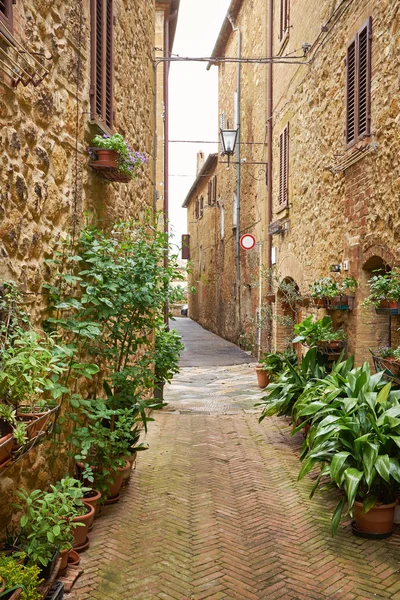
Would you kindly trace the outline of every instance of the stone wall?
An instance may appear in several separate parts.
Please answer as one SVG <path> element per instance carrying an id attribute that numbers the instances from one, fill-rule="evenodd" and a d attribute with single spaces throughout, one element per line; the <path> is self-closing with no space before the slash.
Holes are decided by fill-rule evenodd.
<path id="1" fill-rule="evenodd" d="M 138 182 L 109 184 L 88 167 L 87 149 L 93 136 L 103 130 L 90 121 L 89 95 L 90 79 L 90 0 L 82 0 L 82 15 L 79 0 L 17 0 L 15 7 L 15 36 L 28 49 L 54 56 L 47 64 L 51 72 L 38 87 L 19 85 L 15 90 L 0 82 L 0 252 L 0 281 L 11 278 L 17 281 L 26 298 L 28 307 L 38 319 L 45 303 L 41 293 L 43 283 L 48 275 L 44 260 L 50 257 L 59 237 L 79 230 L 85 210 L 105 228 L 117 219 L 139 218 L 146 209 L 153 206 L 152 178 L 153 170 L 152 160 L 154 139 L 153 66 L 155 23 L 155 4 L 146 0 L 115 0 L 114 53 L 115 84 L 114 89 L 115 130 L 128 138 L 134 149 L 146 153 L 149 159 Z M 11 469 L 0 478 L 0 530 L 6 525 L 13 514 L 14 488 L 47 487 L 50 480 L 60 477 L 68 466 L 63 449 L 57 448 L 54 461 L 48 454 L 52 449 L 50 442 L 32 450 Z"/>
<path id="2" fill-rule="evenodd" d="M 341 16 L 342 2 L 314 0 L 310 2 L 291 2 L 289 37 L 283 52 L 292 53 L 306 41 L 312 44 L 320 34 L 320 41 L 307 57 L 311 62 L 306 66 L 278 65 L 274 67 L 274 143 L 273 182 L 274 218 L 289 217 L 291 232 L 274 238 L 277 254 L 277 266 L 283 277 L 289 274 L 287 266 L 294 258 L 299 266 L 295 278 L 303 293 L 307 292 L 309 283 L 322 276 L 328 276 L 330 265 L 350 261 L 348 275 L 354 276 L 361 284 L 356 297 L 356 307 L 368 293 L 367 281 L 372 271 L 366 261 L 374 256 L 384 259 L 390 266 L 397 262 L 400 249 L 398 231 L 400 223 L 395 205 L 399 194 L 399 119 L 398 93 L 400 8 L 396 3 L 376 0 L 354 1 Z M 367 155 L 345 171 L 334 175 L 326 169 L 353 152 L 354 148 L 346 149 L 344 136 L 345 118 L 345 61 L 347 44 L 371 15 L 372 17 L 372 71 L 371 98 L 372 134 L 359 145 L 377 142 L 378 150 Z M 386 317 L 377 316 L 373 309 L 367 312 L 358 308 L 347 315 L 333 315 L 349 332 L 349 351 L 355 351 L 357 363 L 369 359 L 368 349 L 388 342 L 388 323 Z M 289 209 L 278 213 L 279 135 L 287 123 L 290 123 L 289 170 Z M 339 11 L 336 23 L 331 20 L 327 32 L 321 35 L 321 23 L 327 23 L 335 11 Z M 280 44 L 276 41 L 274 53 L 280 52 Z M 278 10 L 275 10 L 275 27 L 277 31 Z"/>

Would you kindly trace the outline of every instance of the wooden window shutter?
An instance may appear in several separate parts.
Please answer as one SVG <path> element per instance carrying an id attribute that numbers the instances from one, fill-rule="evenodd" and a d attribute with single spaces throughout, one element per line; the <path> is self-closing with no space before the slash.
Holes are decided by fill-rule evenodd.
<path id="1" fill-rule="evenodd" d="M 6 26 L 8 30 L 12 32 L 13 26 L 13 0 L 0 0 L 0 21 Z"/>
<path id="2" fill-rule="evenodd" d="M 346 145 L 348 147 L 361 139 L 365 136 L 370 134 L 370 127 L 371 117 L 370 113 L 371 81 L 371 61 L 372 39 L 372 20 L 370 17 L 353 39 L 348 45 L 346 59 Z"/>
<path id="3" fill-rule="evenodd" d="M 279 208 L 281 209 L 288 206 L 288 188 L 289 166 L 289 125 L 288 123 L 280 135 L 279 150 Z"/>
<path id="4" fill-rule="evenodd" d="M 190 260 L 190 235 L 188 234 L 183 234 L 182 237 L 182 245 L 181 243 L 182 249 L 182 253 L 181 255 L 183 260 Z"/>
<path id="5" fill-rule="evenodd" d="M 371 79 L 371 60 L 372 38 L 372 20 L 370 17 L 368 21 L 360 31 L 358 35 L 358 115 L 357 134 L 359 138 L 364 135 L 370 135 L 370 101 Z"/>
<path id="6" fill-rule="evenodd" d="M 213 199 L 213 204 L 216 204 L 217 198 L 217 175 L 215 175 L 213 179 L 214 183 L 213 188 L 213 196 L 212 201 Z"/>
<path id="7" fill-rule="evenodd" d="M 204 207 L 204 198 L 202 195 L 200 198 L 200 208 L 199 215 L 201 219 L 203 217 Z"/>
<path id="8" fill-rule="evenodd" d="M 195 207 L 195 218 L 198 219 L 199 217 L 199 200 L 200 199 L 196 198 Z"/>
<path id="9" fill-rule="evenodd" d="M 289 28 L 289 0 L 280 0 L 280 12 L 279 35 L 279 40 L 283 40 L 283 39 L 288 32 Z"/>
<path id="10" fill-rule="evenodd" d="M 91 68 L 91 107 L 92 119 L 100 121 L 110 129 L 113 127 L 113 0 L 91 0 L 91 59 L 92 63 Z"/>
<path id="11" fill-rule="evenodd" d="M 212 181 L 211 179 L 208 183 L 207 196 L 207 204 L 210 205 L 211 205 L 212 201 Z"/>

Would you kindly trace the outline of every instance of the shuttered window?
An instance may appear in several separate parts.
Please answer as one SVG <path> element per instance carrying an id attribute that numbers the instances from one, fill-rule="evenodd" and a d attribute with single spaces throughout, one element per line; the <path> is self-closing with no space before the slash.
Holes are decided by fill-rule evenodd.
<path id="1" fill-rule="evenodd" d="M 215 206 L 217 199 L 217 178 L 216 174 L 213 178 L 213 189 L 212 198 L 212 202 Z"/>
<path id="2" fill-rule="evenodd" d="M 199 209 L 200 203 L 199 205 L 199 200 L 200 199 L 196 198 L 195 205 L 195 218 L 198 219 L 199 219 Z"/>
<path id="3" fill-rule="evenodd" d="M 182 237 L 182 259 L 185 260 L 190 260 L 190 235 L 188 234 L 183 234 Z"/>
<path id="4" fill-rule="evenodd" d="M 348 147 L 370 134 L 370 111 L 371 67 L 372 27 L 372 20 L 370 17 L 349 44 L 347 49 L 346 64 L 346 145 Z"/>
<path id="5" fill-rule="evenodd" d="M 203 217 L 204 209 L 204 198 L 202 195 L 199 200 L 199 218 L 201 218 Z"/>
<path id="6" fill-rule="evenodd" d="M 280 0 L 280 13 L 279 36 L 279 40 L 282 41 L 285 39 L 289 32 L 289 0 Z"/>
<path id="7" fill-rule="evenodd" d="M 13 19 L 12 18 L 13 0 L 0 0 L 0 21 L 12 32 Z"/>
<path id="8" fill-rule="evenodd" d="M 211 205 L 212 203 L 212 188 L 213 186 L 212 181 L 211 179 L 208 183 L 207 197 L 207 201 L 208 205 Z"/>
<path id="9" fill-rule="evenodd" d="M 111 129 L 113 126 L 113 0 L 91 0 L 91 88 L 90 92 L 91 96 L 91 117 Z"/>
<path id="10" fill-rule="evenodd" d="M 288 123 L 280 135 L 279 150 L 279 209 L 286 208 L 288 205 L 288 188 L 289 166 L 289 125 Z"/>

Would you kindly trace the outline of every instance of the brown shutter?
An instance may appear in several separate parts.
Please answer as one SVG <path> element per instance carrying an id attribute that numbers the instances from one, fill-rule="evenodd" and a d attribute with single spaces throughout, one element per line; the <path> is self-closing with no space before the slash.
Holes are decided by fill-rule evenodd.
<path id="1" fill-rule="evenodd" d="M 370 17 L 368 22 L 360 31 L 358 35 L 358 129 L 357 133 L 359 137 L 370 134 L 370 99 L 371 77 L 371 54 L 372 32 L 372 20 Z"/>
<path id="2" fill-rule="evenodd" d="M 370 134 L 370 123 L 371 119 L 370 108 L 371 86 L 371 61 L 372 39 L 372 18 L 369 18 L 367 22 L 358 32 L 354 38 L 349 44 L 347 49 L 346 64 L 346 144 L 347 148 L 364 137 L 363 136 Z"/>
<path id="3" fill-rule="evenodd" d="M 288 30 L 289 22 L 289 0 L 280 0 L 280 12 L 279 35 L 279 40 L 283 39 Z"/>
<path id="4" fill-rule="evenodd" d="M 196 198 L 195 205 L 195 218 L 198 219 L 199 219 L 199 200 L 200 199 Z"/>
<path id="5" fill-rule="evenodd" d="M 279 172 L 279 207 L 280 209 L 284 208 L 288 206 L 288 187 L 289 165 L 289 124 L 287 124 L 284 130 L 280 135 L 280 142 L 279 155 L 280 159 Z"/>
<path id="6" fill-rule="evenodd" d="M 182 249 L 182 253 L 181 255 L 183 260 L 190 260 L 190 235 L 188 234 L 183 234 L 182 237 L 182 245 L 181 243 Z"/>
<path id="7" fill-rule="evenodd" d="M 347 48 L 346 69 L 346 79 L 347 83 L 346 98 L 346 144 L 349 145 L 355 142 L 356 136 L 356 123 L 357 103 L 356 74 L 357 70 L 356 61 L 356 38 L 354 38 Z"/>
<path id="8" fill-rule="evenodd" d="M 98 120 L 112 130 L 113 122 L 113 0 L 91 0 L 91 58 L 92 62 L 91 71 L 91 107 L 92 119 Z"/>
<path id="9" fill-rule="evenodd" d="M 204 207 L 204 198 L 202 195 L 200 198 L 200 215 L 199 215 L 201 219 L 203 217 Z"/>
<path id="10" fill-rule="evenodd" d="M 208 183 L 207 197 L 207 201 L 208 205 L 211 205 L 212 199 L 212 183 L 211 179 Z"/>
<path id="11" fill-rule="evenodd" d="M 12 0 L 0 0 L 0 21 L 6 26 L 9 31 L 12 31 L 13 27 L 13 10 L 12 6 L 13 2 Z"/>
<path id="12" fill-rule="evenodd" d="M 214 180 L 213 191 L 213 204 L 216 204 L 217 198 L 217 176 L 215 175 L 213 179 Z"/>

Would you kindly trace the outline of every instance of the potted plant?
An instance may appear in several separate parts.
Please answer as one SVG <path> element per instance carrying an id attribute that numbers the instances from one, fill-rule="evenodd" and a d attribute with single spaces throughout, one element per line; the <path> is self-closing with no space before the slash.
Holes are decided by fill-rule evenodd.
<path id="1" fill-rule="evenodd" d="M 96 170 L 113 169 L 117 170 L 120 175 L 119 181 L 129 181 L 137 176 L 138 170 L 147 160 L 144 154 L 134 151 L 126 140 L 119 134 L 117 133 L 110 136 L 106 134 L 95 136 L 92 141 L 92 146 L 89 150 L 91 161 L 90 166 Z"/>
<path id="2" fill-rule="evenodd" d="M 93 522 L 95 514 L 95 509 L 91 503 L 85 501 L 84 495 L 91 490 L 87 487 L 84 487 L 82 482 L 71 477 L 67 476 L 55 484 L 55 486 L 51 486 L 55 499 L 62 497 L 66 499 L 75 513 L 72 518 L 72 522 L 80 525 L 75 527 L 73 532 L 74 536 L 73 547 L 78 552 L 83 549 L 87 549 L 88 545 L 88 532 Z"/>
<path id="3" fill-rule="evenodd" d="M 290 362 L 293 366 L 297 366 L 298 360 L 296 354 L 292 348 L 288 348 L 283 352 L 275 352 L 277 353 L 268 352 L 264 353 L 259 362 L 260 363 L 255 365 L 259 388 L 264 388 L 281 373 L 285 370 L 288 362 Z"/>
<path id="4" fill-rule="evenodd" d="M 298 324 L 295 324 L 294 328 L 295 338 L 291 341 L 294 343 L 301 343 L 310 347 L 317 346 L 320 352 L 337 352 L 344 346 L 345 335 L 343 330 L 334 330 L 331 316 L 326 316 L 319 320 L 314 320 L 313 314 L 311 315 Z"/>
<path id="5" fill-rule="evenodd" d="M 330 278 L 326 277 L 315 281 L 311 284 L 309 286 L 310 295 L 314 302 L 314 305 L 318 308 L 322 308 L 326 307 L 327 301 L 328 298 L 332 298 L 339 295 L 339 287 L 337 283 Z"/>
<path id="6" fill-rule="evenodd" d="M 378 369 L 384 370 L 387 375 L 397 377 L 400 375 L 400 346 L 394 349 L 390 347 L 385 346 L 377 349 L 375 352 L 370 349 L 370 351 L 373 356 L 375 364 Z"/>
<path id="7" fill-rule="evenodd" d="M 327 308 L 337 310 L 352 310 L 354 307 L 354 302 L 355 294 L 358 284 L 354 277 L 345 277 L 343 281 L 337 284 L 338 291 L 337 295 L 333 296 L 327 295 Z"/>
<path id="8" fill-rule="evenodd" d="M 26 566 L 20 561 L 19 557 L 0 555 L 0 580 L 3 581 L 3 589 L 0 588 L 1 599 L 7 600 L 12 597 L 16 589 L 21 589 L 20 600 L 42 600 L 42 595 L 38 592 L 38 588 L 41 582 L 39 578 L 40 570 L 37 566 Z"/>
<path id="9" fill-rule="evenodd" d="M 320 466 L 320 474 L 312 491 L 312 495 L 319 486 L 323 477 L 329 476 L 332 486 L 341 488 L 344 493 L 337 506 L 332 518 L 332 534 L 336 532 L 346 501 L 349 513 L 355 517 L 355 533 L 383 536 L 390 535 L 393 528 L 394 512 L 400 488 L 400 466 L 399 462 L 400 426 L 400 392 L 391 390 L 391 384 L 382 380 L 383 373 L 370 374 L 369 363 L 343 374 L 337 373 L 327 376 L 325 394 L 319 387 L 314 399 L 300 414 L 312 416 L 313 420 L 302 456 L 303 465 L 299 475 L 300 480 L 315 466 Z"/>
<path id="10" fill-rule="evenodd" d="M 174 375 L 179 372 L 179 361 L 180 355 L 184 348 L 184 346 L 181 341 L 181 337 L 175 329 L 168 330 L 163 322 L 158 321 L 156 326 L 155 335 L 154 362 L 154 377 L 155 383 L 154 398 L 163 398 L 163 390 L 165 383 L 170 383 Z"/>
<path id="11" fill-rule="evenodd" d="M 0 466 L 10 461 L 12 457 L 12 451 L 23 445 L 27 441 L 25 424 L 17 421 L 15 409 L 11 406 L 0 404 Z"/>
<path id="12" fill-rule="evenodd" d="M 52 485 L 50 491 L 35 490 L 30 493 L 22 489 L 16 492 L 23 504 L 17 506 L 23 513 L 20 522 L 21 531 L 19 540 L 19 544 L 27 558 L 29 564 L 35 564 L 40 567 L 42 577 L 46 579 L 50 577 L 56 563 L 60 549 L 64 550 L 72 547 L 75 539 L 74 535 L 75 529 L 83 526 L 75 519 L 82 512 L 82 508 L 76 504 L 70 492 Z"/>
<path id="13" fill-rule="evenodd" d="M 377 312 L 390 312 L 393 314 L 399 314 L 400 286 L 400 268 L 395 267 L 390 271 L 383 273 L 378 272 L 378 274 L 373 276 L 369 279 L 370 295 L 362 302 L 363 307 L 374 306 Z"/>

